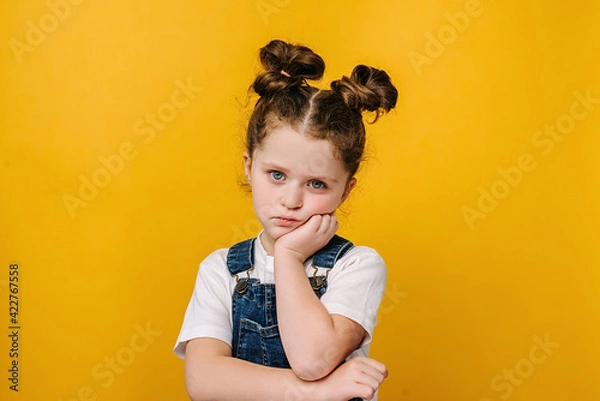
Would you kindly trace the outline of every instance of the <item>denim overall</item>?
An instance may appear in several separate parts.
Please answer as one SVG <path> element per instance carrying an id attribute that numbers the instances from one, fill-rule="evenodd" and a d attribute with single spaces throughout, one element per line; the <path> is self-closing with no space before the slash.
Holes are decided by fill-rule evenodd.
<path id="1" fill-rule="evenodd" d="M 278 328 L 276 305 L 275 284 L 261 284 L 258 278 L 250 278 L 250 272 L 254 266 L 254 244 L 257 238 L 252 238 L 233 245 L 229 250 L 227 257 L 227 264 L 230 274 L 235 277 L 236 284 L 232 297 L 232 311 L 233 331 L 232 352 L 234 357 L 266 366 L 282 368 L 291 368 L 284 351 Z M 315 293 L 319 299 L 327 291 L 327 280 L 330 269 L 335 265 L 336 261 L 349 251 L 353 246 L 351 242 L 335 234 L 327 245 L 313 255 L 313 276 L 308 278 Z M 325 275 L 317 276 L 317 270 L 316 266 L 327 269 Z M 361 399 L 355 398 L 350 401 L 360 401 Z"/>

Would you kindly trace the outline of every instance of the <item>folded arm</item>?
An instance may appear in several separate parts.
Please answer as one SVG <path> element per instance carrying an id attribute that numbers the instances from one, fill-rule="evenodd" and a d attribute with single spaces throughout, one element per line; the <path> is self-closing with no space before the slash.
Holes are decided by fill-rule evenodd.
<path id="1" fill-rule="evenodd" d="M 291 367 L 298 376 L 306 380 L 317 380 L 329 374 L 360 346 L 367 333 L 364 327 L 356 321 L 340 314 L 330 313 L 323 303 L 316 297 L 307 278 L 304 263 L 308 257 L 327 244 L 339 226 L 335 215 L 314 215 L 303 225 L 277 239 L 274 248 L 274 263 L 277 303 L 278 324 L 285 352 Z M 344 286 L 338 287 L 339 293 L 343 293 L 343 299 L 339 300 L 345 311 L 365 321 L 366 315 L 375 313 L 383 292 L 385 281 L 385 266 L 378 254 L 376 259 L 363 260 L 357 263 L 351 271 L 343 271 Z M 370 303 L 366 303 L 362 298 L 368 298 Z"/>
<path id="2" fill-rule="evenodd" d="M 371 399 L 381 383 L 387 376 L 387 371 L 384 365 L 370 358 L 354 358 L 322 380 L 309 382 L 302 380 L 290 369 L 273 368 L 251 363 L 231 356 L 231 347 L 224 342 L 210 338 L 198 338 L 187 342 L 185 357 L 185 379 L 187 392 L 192 401 L 254 401 L 258 399 L 292 399 L 300 401 L 345 401 L 354 397 Z"/>
<path id="3" fill-rule="evenodd" d="M 275 257 L 276 283 L 278 323 L 283 345 L 290 365 L 296 374 L 304 380 L 317 380 L 326 376 L 331 372 L 355 350 L 359 347 L 366 333 L 365 329 L 358 323 L 344 316 L 330 313 L 316 296 L 307 278 L 304 265 L 296 258 L 283 252 Z"/>

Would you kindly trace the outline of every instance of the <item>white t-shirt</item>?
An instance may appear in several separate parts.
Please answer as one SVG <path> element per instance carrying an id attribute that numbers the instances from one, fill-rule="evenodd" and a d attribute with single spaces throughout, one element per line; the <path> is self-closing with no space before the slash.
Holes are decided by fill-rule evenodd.
<path id="1" fill-rule="evenodd" d="M 376 320 L 377 311 L 384 292 L 387 275 L 386 267 L 384 261 L 374 249 L 364 246 L 355 246 L 339 259 L 328 275 L 327 290 L 320 300 L 330 313 L 342 315 L 359 323 L 367 333 L 360 347 L 348 357 L 367 356 Z M 231 346 L 233 334 L 232 315 L 232 296 L 236 282 L 229 272 L 226 264 L 228 248 L 224 248 L 211 253 L 200 265 L 194 290 L 186 311 L 182 327 L 174 349 L 175 354 L 184 359 L 186 342 L 194 338 L 205 337 L 219 339 Z M 260 240 L 262 230 L 254 247 L 254 256 L 255 266 L 249 277 L 259 279 L 261 283 L 274 283 L 274 270 L 273 257 L 267 254 Z M 312 257 L 305 262 L 307 276 L 312 276 L 314 270 L 311 265 Z M 327 269 L 319 269 L 318 275 L 324 275 Z M 240 277 L 245 277 L 246 273 L 242 272 Z"/>

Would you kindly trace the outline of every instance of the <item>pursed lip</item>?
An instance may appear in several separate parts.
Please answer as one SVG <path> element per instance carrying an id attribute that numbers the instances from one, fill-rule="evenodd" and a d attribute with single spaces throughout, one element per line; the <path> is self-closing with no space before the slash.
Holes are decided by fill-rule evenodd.
<path id="1" fill-rule="evenodd" d="M 299 221 L 299 220 L 292 218 L 288 216 L 278 216 L 274 218 L 277 226 L 282 227 L 292 227 L 297 225 Z"/>
<path id="2" fill-rule="evenodd" d="M 292 217 L 286 216 L 275 216 L 275 219 L 285 220 L 286 221 L 290 221 L 294 222 L 299 221 L 299 220 Z"/>

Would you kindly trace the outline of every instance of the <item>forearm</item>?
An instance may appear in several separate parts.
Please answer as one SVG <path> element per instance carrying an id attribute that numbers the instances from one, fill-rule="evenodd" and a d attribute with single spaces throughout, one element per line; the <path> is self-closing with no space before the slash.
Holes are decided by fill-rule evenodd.
<path id="1" fill-rule="evenodd" d="M 255 401 L 261 399 L 291 399 L 300 401 L 317 400 L 316 382 L 307 382 L 302 380 L 290 369 L 273 368 L 255 364 L 229 356 L 203 353 L 202 348 L 197 348 L 186 353 L 185 368 L 186 387 L 192 401 Z"/>
<path id="2" fill-rule="evenodd" d="M 284 252 L 274 254 L 278 323 L 283 345 L 290 364 L 296 373 L 305 380 L 314 380 L 325 376 L 335 369 L 360 342 L 360 338 L 356 338 L 351 325 L 344 327 L 339 327 L 343 322 L 335 321 L 325 307 L 315 295 L 307 278 L 304 266 L 298 259 Z M 344 340 L 340 341 L 342 336 L 347 336 Z"/>

